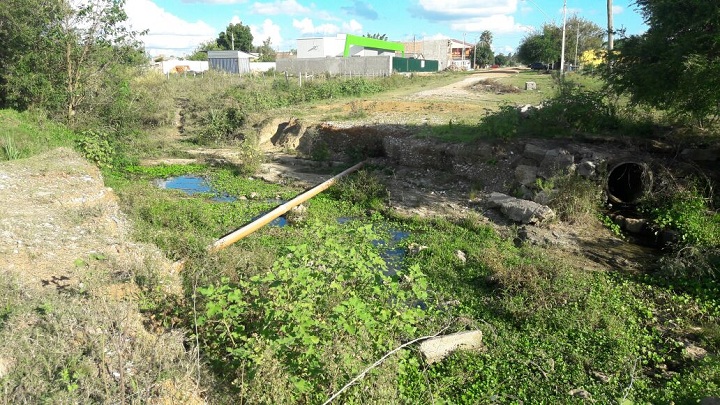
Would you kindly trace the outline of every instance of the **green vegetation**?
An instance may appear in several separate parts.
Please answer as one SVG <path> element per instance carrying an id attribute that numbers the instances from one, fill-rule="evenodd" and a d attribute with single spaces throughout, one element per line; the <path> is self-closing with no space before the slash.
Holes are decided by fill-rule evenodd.
<path id="1" fill-rule="evenodd" d="M 61 1 L 0 2 L 0 16 L 14 25 L 0 25 L 2 74 L 0 104 L 26 111 L 0 110 L 0 160 L 22 159 L 58 146 L 74 147 L 102 169 L 106 183 L 117 192 L 123 212 L 133 220 L 132 235 L 137 242 L 156 244 L 172 260 L 184 260 L 181 292 L 170 293 L 159 271 L 140 258 L 132 268 L 118 268 L 101 252 L 76 258 L 73 265 L 89 270 L 79 284 L 57 294 L 26 297 L 23 284 L 0 269 L 0 340 L 23 355 L 0 380 L 0 391 L 8 403 L 154 402 L 161 398 L 192 402 L 161 393 L 168 385 L 195 380 L 196 387 L 177 387 L 214 403 L 321 403 L 391 350 L 418 337 L 477 329 L 483 332 L 484 350 L 456 352 L 437 364 L 427 365 L 415 345 L 401 350 L 370 371 L 337 400 L 346 403 L 633 403 L 692 403 L 720 392 L 720 250 L 720 217 L 706 187 L 673 186 L 643 202 L 656 230 L 675 236 L 664 257 L 637 270 L 602 271 L 582 254 L 519 243 L 517 227 L 498 232 L 472 210 L 453 219 L 402 217 L 387 206 L 390 192 L 370 166 L 287 214 L 287 226 L 268 226 L 220 252 L 208 253 L 207 245 L 301 192 L 300 186 L 270 184 L 253 177 L 264 157 L 257 149 L 258 125 L 274 112 L 286 116 L 346 99 L 351 103 L 350 118 L 365 118 L 369 113 L 354 98 L 404 92 L 458 79 L 459 75 L 364 78 L 315 77 L 298 80 L 272 74 L 242 77 L 208 73 L 202 77 L 172 78 L 136 71 L 137 49 L 133 43 L 93 42 L 91 32 L 53 31 L 71 55 L 68 59 L 41 38 L 38 55 L 22 55 L 40 35 L 74 14 Z M 619 96 L 597 78 L 574 74 L 563 78 L 528 72 L 497 80 L 506 92 L 487 101 L 486 115 L 419 127 L 418 135 L 456 142 L 523 137 L 648 136 L 666 121 L 668 111 L 650 110 Z M 540 182 L 561 222 L 622 232 L 601 210 L 599 186 L 574 175 Z M 718 113 L 708 104 L 690 104 L 683 90 L 667 103 L 633 90 L 646 79 L 621 57 L 612 70 L 631 100 L 711 122 Z M 184 156 L 180 146 L 232 147 L 241 156 L 236 164 L 140 165 L 141 157 Z M 220 193 L 237 199 L 231 202 L 215 201 L 211 195 L 159 189 L 153 180 L 187 174 L 201 175 Z M 91 283 L 137 285 L 136 298 L 115 302 L 86 292 Z M 526 41 L 533 59 L 553 59 L 557 31 L 547 26 L 542 34 Z M 91 4 L 112 22 L 107 32 L 120 28 L 122 2 L 99 0 Z M 696 66 L 706 75 L 714 72 L 712 56 L 695 49 L 683 66 Z M 311 157 L 322 163 L 330 158 L 328 145 L 314 149 Z M 86 45 L 93 55 L 82 67 L 73 56 Z M 519 93 L 508 90 L 536 80 L 540 91 Z M 638 1 L 654 22 L 662 14 L 646 1 Z M 700 78 L 689 73 L 680 82 L 699 86 Z M 158 335 L 147 336 L 137 311 Z M 78 82 L 56 66 L 82 73 Z M 540 106 L 520 114 L 517 104 Z M 182 132 L 170 142 L 164 130 Z M 199 356 L 188 364 L 187 347 Z M 12 353 L 0 352 L 0 367 L 7 360 Z M 59 58 L 44 62 L 43 51 Z"/>

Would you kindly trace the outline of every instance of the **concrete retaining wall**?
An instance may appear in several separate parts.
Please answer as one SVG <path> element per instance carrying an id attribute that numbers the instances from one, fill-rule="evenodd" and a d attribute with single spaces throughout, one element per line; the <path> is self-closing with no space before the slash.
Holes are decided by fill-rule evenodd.
<path id="1" fill-rule="evenodd" d="M 335 58 L 327 58 L 283 59 L 277 60 L 277 71 L 295 75 L 306 74 L 323 74 L 328 73 L 332 75 L 367 76 L 388 76 L 392 74 L 392 56 L 369 56 L 367 57 Z"/>

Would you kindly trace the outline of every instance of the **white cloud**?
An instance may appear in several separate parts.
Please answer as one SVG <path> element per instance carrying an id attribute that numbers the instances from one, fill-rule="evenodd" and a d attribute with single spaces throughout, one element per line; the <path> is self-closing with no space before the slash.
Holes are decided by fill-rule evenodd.
<path id="1" fill-rule="evenodd" d="M 621 6 L 613 6 L 612 9 L 612 13 L 615 14 L 621 14 L 624 10 L 625 9 Z"/>
<path id="2" fill-rule="evenodd" d="M 213 39 L 217 36 L 217 30 L 203 21 L 189 22 L 180 18 L 159 7 L 152 0 L 128 0 L 124 7 L 128 17 L 128 22 L 135 31 L 148 30 L 148 34 L 141 37 L 146 47 L 146 51 L 152 55 L 165 54 L 171 54 L 179 56 L 190 53 L 202 42 Z"/>
<path id="3" fill-rule="evenodd" d="M 300 4 L 295 0 L 278 0 L 272 3 L 263 3 L 255 2 L 251 8 L 251 13 L 265 15 L 279 15 L 277 14 L 292 15 L 301 14 L 310 12 L 310 10 Z"/>
<path id="4" fill-rule="evenodd" d="M 487 0 L 480 2 L 476 0 L 449 0 L 440 2 L 436 0 L 420 0 L 418 4 L 419 8 L 418 12 L 426 18 L 434 20 L 452 19 L 460 17 L 465 18 L 484 17 L 502 14 L 514 14 L 517 10 L 518 0 Z"/>
<path id="5" fill-rule="evenodd" d="M 265 40 L 269 37 L 271 38 L 271 46 L 276 49 L 282 42 L 282 37 L 280 33 L 281 29 L 280 26 L 274 23 L 269 19 L 265 19 L 261 27 L 250 25 L 250 29 L 253 36 L 253 46 L 261 46 Z"/>
<path id="6" fill-rule="evenodd" d="M 532 30 L 532 27 L 524 26 L 515 22 L 514 17 L 509 15 L 495 15 L 487 17 L 480 17 L 456 21 L 451 23 L 450 25 L 453 30 L 461 32 L 481 32 L 487 30 L 491 31 L 494 34 L 501 34 L 522 32 L 526 32 Z"/>
<path id="7" fill-rule="evenodd" d="M 345 23 L 344 21 L 343 26 L 343 30 L 349 33 L 357 33 L 362 32 L 363 28 L 362 24 L 361 24 L 357 21 L 355 19 L 351 19 L 350 22 Z"/>
<path id="8" fill-rule="evenodd" d="M 332 35 L 338 34 L 342 31 L 349 32 L 362 32 L 362 25 L 353 19 L 347 23 L 343 23 L 342 29 L 338 26 L 334 24 L 321 24 L 316 26 L 311 19 L 305 18 L 301 20 L 293 19 L 293 27 L 297 29 L 303 35 L 311 34 Z"/>

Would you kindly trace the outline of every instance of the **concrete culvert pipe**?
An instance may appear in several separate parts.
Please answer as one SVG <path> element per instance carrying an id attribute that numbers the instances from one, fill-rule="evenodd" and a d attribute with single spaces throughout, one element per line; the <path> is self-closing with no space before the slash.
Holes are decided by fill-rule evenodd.
<path id="1" fill-rule="evenodd" d="M 652 173 L 647 164 L 636 162 L 622 162 L 613 166 L 609 172 L 607 180 L 607 191 L 608 197 L 611 202 L 623 204 L 632 204 L 636 203 L 647 193 L 651 190 L 652 184 Z"/>

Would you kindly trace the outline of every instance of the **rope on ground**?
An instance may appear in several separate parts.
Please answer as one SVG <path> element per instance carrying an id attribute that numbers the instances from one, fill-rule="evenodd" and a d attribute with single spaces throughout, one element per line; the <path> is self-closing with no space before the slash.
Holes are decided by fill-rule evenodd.
<path id="1" fill-rule="evenodd" d="M 448 329 L 453 324 L 454 320 L 446 326 L 434 334 L 420 337 L 405 343 L 390 351 L 370 366 L 365 369 L 342 388 L 331 396 L 328 400 L 323 403 L 323 405 L 328 405 L 343 392 L 365 376 L 370 371 L 380 365 L 386 359 L 393 354 L 398 351 L 417 342 L 436 337 Z"/>

